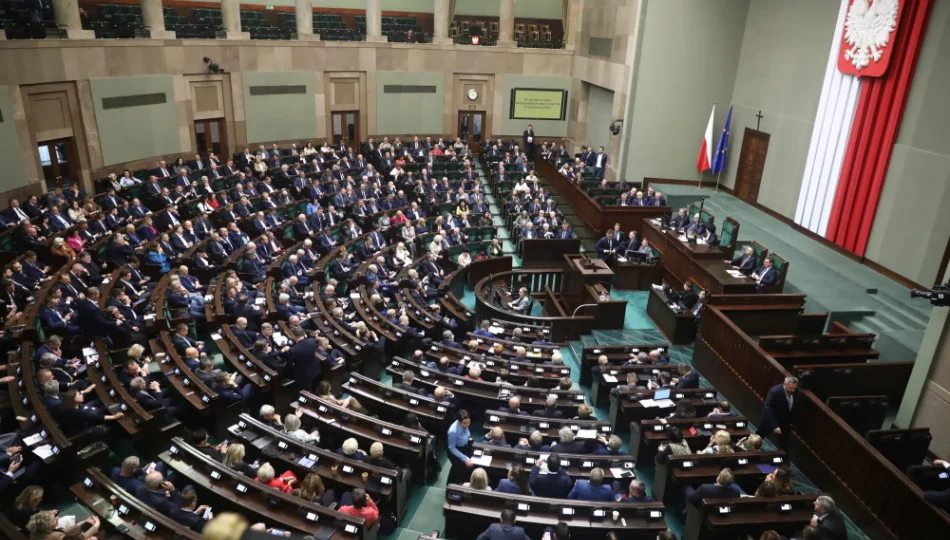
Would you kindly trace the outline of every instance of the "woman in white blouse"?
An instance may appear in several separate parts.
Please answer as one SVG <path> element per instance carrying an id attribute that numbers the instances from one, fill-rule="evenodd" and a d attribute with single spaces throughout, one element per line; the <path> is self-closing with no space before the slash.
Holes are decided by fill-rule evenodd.
<path id="1" fill-rule="evenodd" d="M 472 260 L 471 256 L 468 251 L 462 251 L 458 258 L 457 263 L 459 267 L 463 267 L 467 266 L 471 264 Z"/>
<path id="2" fill-rule="evenodd" d="M 436 234 L 429 246 L 429 252 L 434 254 L 437 258 L 441 257 L 443 236 L 438 234 Z"/>
<path id="3" fill-rule="evenodd" d="M 397 244 L 394 255 L 394 260 L 399 267 L 405 267 L 411 264 L 413 259 L 411 253 L 405 248 L 405 243 L 401 242 Z"/>
<path id="4" fill-rule="evenodd" d="M 312 444 L 317 445 L 320 441 L 320 433 L 316 430 L 309 433 L 301 428 L 301 422 L 297 414 L 287 414 L 284 419 L 283 426 L 287 435 L 297 440 L 306 444 Z M 302 413 L 304 409 L 297 409 Z"/>

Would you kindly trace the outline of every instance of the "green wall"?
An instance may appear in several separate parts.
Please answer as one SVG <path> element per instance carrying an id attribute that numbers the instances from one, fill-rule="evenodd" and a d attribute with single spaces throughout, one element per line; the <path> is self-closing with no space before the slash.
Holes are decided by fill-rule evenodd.
<path id="1" fill-rule="evenodd" d="M 515 0 L 515 17 L 522 18 L 555 19 L 561 19 L 563 14 L 563 0 Z M 499 17 L 500 3 L 496 0 L 456 0 L 456 15 L 483 16 Z M 382 0 L 385 9 L 387 4 L 387 0 Z"/>
<path id="2" fill-rule="evenodd" d="M 178 124 L 179 113 L 173 90 L 173 78 L 169 75 L 153 75 L 149 76 L 121 77 L 90 79 L 90 84 L 104 165 L 108 165 L 157 156 L 184 152 L 190 150 L 181 146 Z M 107 109 L 103 109 L 103 99 L 108 98 L 152 94 L 165 93 L 165 103 Z"/>
<path id="3" fill-rule="evenodd" d="M 589 90 L 587 124 L 586 145 L 595 148 L 602 146 L 609 150 L 609 142 L 611 135 L 608 126 L 615 119 L 611 118 L 614 96 L 614 92 L 596 85 L 590 85 Z"/>
<path id="4" fill-rule="evenodd" d="M 376 73 L 377 119 L 377 134 L 438 134 L 443 132 L 443 107 L 444 103 L 443 84 L 444 77 L 442 72 L 391 72 L 381 71 Z M 385 85 L 415 85 L 436 86 L 436 93 L 423 94 L 415 93 L 401 94 L 397 93 L 389 94 L 384 93 Z"/>
<path id="5" fill-rule="evenodd" d="M 632 85 L 635 89 L 633 106 L 628 109 L 625 127 L 628 131 L 628 142 L 623 178 L 639 182 L 644 176 L 679 179 L 697 179 L 696 156 L 714 101 L 718 103 L 714 132 L 721 129 L 733 91 L 749 0 L 720 1 L 696 0 L 661 1 L 651 0 L 647 3 L 639 67 L 633 75 Z"/>
<path id="6" fill-rule="evenodd" d="M 315 97 L 315 77 L 313 72 L 243 72 L 242 77 L 247 138 L 248 144 L 281 140 L 313 138 L 317 135 Z M 285 86 L 305 85 L 306 89 L 303 94 L 291 94 L 251 96 L 250 91 L 251 86 Z"/>
<path id="7" fill-rule="evenodd" d="M 759 203 L 789 218 L 794 218 L 826 67 L 840 4 L 830 0 L 810 0 L 795 2 L 784 0 L 757 0 L 750 3 L 732 100 L 735 106 L 732 122 L 732 145 L 727 168 L 722 175 L 723 185 L 734 186 L 742 138 L 746 127 L 755 128 L 757 111 L 762 110 L 761 130 L 770 134 L 770 143 L 758 199 Z"/>
<path id="8" fill-rule="evenodd" d="M 946 61 L 950 53 L 950 2 L 935 2 L 896 142 L 866 252 L 866 257 L 916 282 L 928 286 L 938 280 L 937 271 L 950 234 L 950 223 L 947 219 L 947 209 L 950 205 L 950 105 L 946 102 L 950 92 L 950 62 Z"/>
<path id="9" fill-rule="evenodd" d="M 2 122 L 0 122 L 0 163 L 4 163 L 4 171 L 0 178 L 0 192 L 11 190 L 28 184 L 24 164 L 22 160 L 21 149 L 15 123 L 13 108 L 9 93 L 9 88 L 5 86 L 0 86 L 0 114 L 2 114 Z"/>
<path id="10" fill-rule="evenodd" d="M 572 84 L 572 77 L 508 75 L 504 75 L 504 90 L 500 97 L 502 101 L 502 116 L 500 124 L 500 128 L 496 125 L 495 131 L 505 136 L 521 135 L 529 124 L 534 125 L 535 133 L 540 137 L 567 137 L 568 123 Z M 567 90 L 568 110 L 563 121 L 549 120 L 532 120 L 510 119 L 510 109 L 511 91 L 516 88 L 551 89 Z"/>

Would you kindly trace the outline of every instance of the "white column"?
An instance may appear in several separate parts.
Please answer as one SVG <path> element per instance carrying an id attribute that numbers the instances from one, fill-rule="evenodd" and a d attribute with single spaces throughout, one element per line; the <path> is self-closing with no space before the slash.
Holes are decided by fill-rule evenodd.
<path id="1" fill-rule="evenodd" d="M 162 0 L 141 0 L 141 8 L 144 24 L 150 35 L 150 39 L 176 39 L 175 32 L 166 31 L 163 12 Z"/>
<path id="2" fill-rule="evenodd" d="M 313 33 L 313 9 L 311 0 L 296 0 L 295 8 L 297 35 L 297 39 L 303 41 L 320 41 L 320 36 Z"/>
<path id="3" fill-rule="evenodd" d="M 451 44 L 452 40 L 449 38 L 448 31 L 450 24 L 450 0 L 434 0 L 434 31 L 432 41 L 433 44 Z"/>
<path id="4" fill-rule="evenodd" d="M 78 0 L 53 0 L 53 7 L 56 23 L 59 28 L 66 32 L 66 39 L 95 39 L 95 32 L 91 30 L 83 30 L 79 11 Z"/>
<path id="5" fill-rule="evenodd" d="M 366 42 L 388 42 L 388 36 L 383 36 L 382 31 L 382 13 L 380 0 L 367 0 L 366 15 Z"/>
<path id="6" fill-rule="evenodd" d="M 500 4 L 500 10 L 499 33 L 497 46 L 502 47 L 516 47 L 517 43 L 514 39 L 514 22 L 515 0 L 499 0 Z"/>
<path id="7" fill-rule="evenodd" d="M 250 39 L 250 32 L 241 32 L 240 9 L 240 4 L 239 0 L 222 0 L 221 4 L 222 16 L 222 21 L 225 31 L 225 39 L 234 40 L 246 40 Z"/>

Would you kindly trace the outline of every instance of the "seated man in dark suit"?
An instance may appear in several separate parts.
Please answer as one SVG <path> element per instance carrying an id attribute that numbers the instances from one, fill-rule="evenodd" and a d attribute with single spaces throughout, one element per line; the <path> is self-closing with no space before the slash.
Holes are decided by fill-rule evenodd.
<path id="1" fill-rule="evenodd" d="M 254 344 L 257 339 L 258 334 L 248 328 L 248 319 L 244 317 L 237 317 L 236 324 L 231 326 L 231 330 L 241 345 L 246 348 L 250 349 Z"/>
<path id="2" fill-rule="evenodd" d="M 197 341 L 188 336 L 189 328 L 187 324 L 180 324 L 175 328 L 175 333 L 171 338 L 172 342 L 179 354 L 184 354 L 186 349 L 190 347 L 197 349 L 201 353 L 205 353 L 204 342 L 202 341 Z"/>
<path id="3" fill-rule="evenodd" d="M 197 495 L 195 489 L 186 488 L 179 496 L 180 506 L 172 509 L 169 515 L 171 519 L 198 533 L 201 533 L 206 522 L 205 512 L 209 509 L 207 505 L 198 506 L 197 501 Z M 206 519 L 213 519 L 213 514 L 209 512 Z"/>
<path id="4" fill-rule="evenodd" d="M 597 467 L 592 469 L 587 480 L 581 479 L 577 480 L 573 488 L 568 495 L 568 499 L 572 499 L 598 502 L 612 502 L 614 498 L 613 492 L 611 486 L 603 484 L 604 476 L 603 468 Z"/>
<path id="5" fill-rule="evenodd" d="M 529 485 L 538 497 L 555 498 L 565 498 L 572 489 L 573 485 L 570 477 L 560 464 L 560 456 L 557 452 L 553 452 L 546 459 L 540 458 L 536 461 L 529 476 Z M 547 471 L 542 471 L 543 466 Z"/>
<path id="6" fill-rule="evenodd" d="M 500 407 L 498 410 L 503 413 L 517 415 L 528 415 L 528 412 L 524 411 L 520 409 L 520 398 L 516 396 L 510 398 L 507 407 Z"/>
<path id="7" fill-rule="evenodd" d="M 684 362 L 677 365 L 678 378 L 674 380 L 676 381 L 675 387 L 677 390 L 699 388 L 699 374 L 691 369 L 690 365 Z"/>
<path id="8" fill-rule="evenodd" d="M 582 440 L 577 440 L 574 432 L 567 426 L 563 426 L 558 432 L 558 442 L 552 446 L 552 449 L 560 453 L 571 454 L 587 454 L 586 443 Z"/>
<path id="9" fill-rule="evenodd" d="M 763 262 L 763 266 L 756 269 L 750 276 L 754 280 L 756 281 L 756 291 L 760 292 L 767 287 L 776 283 L 778 279 L 778 272 L 772 265 L 772 260 L 770 257 L 766 257 Z"/>
<path id="10" fill-rule="evenodd" d="M 557 403 L 557 396 L 553 394 L 547 396 L 544 409 L 534 411 L 534 416 L 556 419 L 564 419 L 564 413 L 556 407 Z"/>
<path id="11" fill-rule="evenodd" d="M 413 371 L 408 369 L 403 372 L 402 377 L 402 381 L 398 383 L 393 384 L 393 387 L 403 390 L 410 393 L 416 394 L 421 393 L 419 388 L 414 387 L 412 383 L 413 383 L 415 376 Z"/>
<path id="12" fill-rule="evenodd" d="M 756 267 L 757 262 L 754 248 L 750 246 L 745 249 L 744 254 L 730 261 L 733 268 L 737 269 L 744 274 L 748 275 L 752 273 Z"/>
<path id="13" fill-rule="evenodd" d="M 618 493 L 616 497 L 619 502 L 632 503 L 653 502 L 653 498 L 646 493 L 646 486 L 641 480 L 632 480 L 628 488 L 628 492 L 626 494 Z"/>
<path id="14" fill-rule="evenodd" d="M 699 507 L 704 499 L 740 498 L 741 494 L 741 490 L 734 484 L 734 475 L 730 469 L 725 468 L 720 471 L 715 484 L 704 484 L 694 490 L 690 487 L 686 487 L 687 502 L 695 507 Z"/>
<path id="15" fill-rule="evenodd" d="M 486 438 L 485 445 L 494 446 L 508 448 L 512 446 L 506 442 L 504 430 L 501 427 L 495 426 L 486 434 Z"/>
<path id="16" fill-rule="evenodd" d="M 810 525 L 818 529 L 819 537 L 824 540 L 847 540 L 848 537 L 846 525 L 840 513 L 837 509 L 835 502 L 830 496 L 822 495 L 815 500 L 814 505 L 815 514 L 811 520 Z"/>
<path id="17" fill-rule="evenodd" d="M 477 536 L 477 540 L 530 540 L 523 528 L 514 525 L 516 518 L 516 512 L 511 509 L 507 508 L 502 511 L 500 522 L 491 524 L 484 532 Z"/>
<path id="18" fill-rule="evenodd" d="M 149 506 L 161 513 L 167 516 L 171 514 L 171 512 L 180 508 L 179 501 L 179 495 L 172 483 L 166 482 L 163 476 L 160 472 L 154 471 L 146 475 L 144 485 L 139 487 L 134 493 L 135 497 Z"/>

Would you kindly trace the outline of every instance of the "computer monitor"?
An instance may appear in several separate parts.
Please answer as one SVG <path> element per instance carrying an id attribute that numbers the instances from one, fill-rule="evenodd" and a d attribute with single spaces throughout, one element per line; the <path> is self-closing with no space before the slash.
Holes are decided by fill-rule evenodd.
<path id="1" fill-rule="evenodd" d="M 655 400 L 659 400 L 670 399 L 671 391 L 668 387 L 664 389 L 658 389 L 655 393 L 653 399 Z"/>

